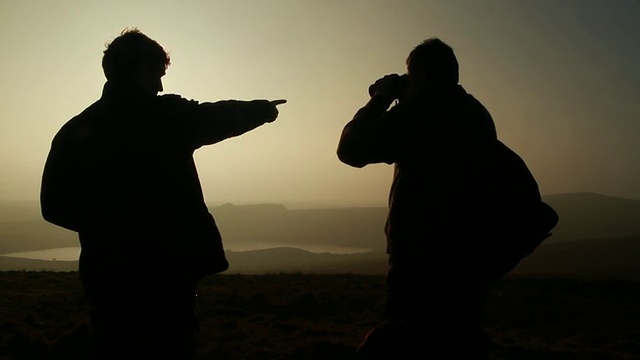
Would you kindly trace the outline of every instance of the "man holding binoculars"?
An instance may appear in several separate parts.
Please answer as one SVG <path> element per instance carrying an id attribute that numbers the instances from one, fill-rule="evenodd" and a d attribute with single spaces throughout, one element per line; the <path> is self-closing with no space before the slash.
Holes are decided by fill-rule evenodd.
<path id="1" fill-rule="evenodd" d="M 387 302 L 388 322 L 372 329 L 357 351 L 363 359 L 414 358 L 419 353 L 430 359 L 486 359 L 488 355 L 482 321 L 487 281 L 478 275 L 478 245 L 485 235 L 478 225 L 484 220 L 477 210 L 482 191 L 472 179 L 477 168 L 468 157 L 484 144 L 498 139 L 494 123 L 486 108 L 459 84 L 458 63 L 452 49 L 438 38 L 430 38 L 414 48 L 407 58 L 407 75 L 390 74 L 379 79 L 369 87 L 370 99 L 344 128 L 338 145 L 337 154 L 342 162 L 358 168 L 377 163 L 394 164 L 394 178 L 390 189 L 389 212 L 385 229 L 388 243 L 389 268 L 387 276 L 388 294 Z"/>

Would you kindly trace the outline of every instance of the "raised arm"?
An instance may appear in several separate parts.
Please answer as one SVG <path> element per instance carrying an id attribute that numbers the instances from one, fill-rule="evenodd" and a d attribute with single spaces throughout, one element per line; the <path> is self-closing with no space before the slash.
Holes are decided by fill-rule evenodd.
<path id="1" fill-rule="evenodd" d="M 390 164 L 394 162 L 393 145 L 393 140 L 390 133 L 389 118 L 387 111 L 393 99 L 377 96 L 373 96 L 365 106 L 358 110 L 353 119 L 344 127 L 338 144 L 337 155 L 342 162 L 351 166 L 360 168 L 373 163 L 386 163 Z"/>
<path id="2" fill-rule="evenodd" d="M 407 77 L 396 74 L 389 74 L 378 79 L 369 87 L 368 92 L 371 97 L 367 104 L 357 111 L 353 119 L 343 128 L 337 151 L 337 156 L 343 163 L 359 168 L 374 163 L 385 163 L 390 164 L 396 161 L 399 144 L 400 125 L 398 121 L 398 115 L 397 108 L 389 109 L 392 103 L 406 92 L 406 83 Z"/>

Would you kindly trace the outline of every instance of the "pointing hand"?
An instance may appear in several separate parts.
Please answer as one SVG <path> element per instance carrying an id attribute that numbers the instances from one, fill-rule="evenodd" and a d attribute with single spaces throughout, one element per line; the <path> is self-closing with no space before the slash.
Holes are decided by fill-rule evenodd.
<path id="1" fill-rule="evenodd" d="M 274 100 L 268 101 L 268 108 L 266 114 L 266 122 L 270 123 L 271 122 L 275 121 L 279 114 L 279 112 L 277 108 L 277 105 L 283 104 L 287 102 L 287 100 L 283 99 L 277 99 L 279 100 Z"/>

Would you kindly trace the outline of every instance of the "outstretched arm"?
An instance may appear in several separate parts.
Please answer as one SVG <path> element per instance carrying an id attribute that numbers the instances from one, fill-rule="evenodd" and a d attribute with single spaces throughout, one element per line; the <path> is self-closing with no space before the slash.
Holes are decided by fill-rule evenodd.
<path id="1" fill-rule="evenodd" d="M 277 105 L 286 103 L 286 100 L 254 100 L 250 101 L 230 100 L 214 102 L 207 102 L 199 104 L 197 136 L 199 145 L 213 144 L 228 138 L 238 136 L 266 123 L 270 123 L 276 120 L 279 113 Z"/>

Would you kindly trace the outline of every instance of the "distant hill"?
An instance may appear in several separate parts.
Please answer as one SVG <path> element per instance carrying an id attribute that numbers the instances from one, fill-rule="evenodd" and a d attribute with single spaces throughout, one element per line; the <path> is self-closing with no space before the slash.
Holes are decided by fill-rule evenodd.
<path id="1" fill-rule="evenodd" d="M 231 264 L 230 273 L 297 272 L 337 273 L 384 273 L 386 269 L 385 240 L 383 228 L 387 212 L 387 207 L 363 207 L 290 210 L 281 204 L 225 205 L 210 208 L 222 233 L 225 244 L 238 244 L 252 242 L 284 243 L 283 248 L 245 252 L 227 252 Z M 588 274 L 595 272 L 602 274 L 640 276 L 636 259 L 640 259 L 640 201 L 589 193 L 568 193 L 543 197 L 560 214 L 560 222 L 549 239 L 515 269 L 513 273 L 570 274 Z M 0 254 L 72 246 L 78 246 L 77 234 L 48 223 L 41 219 L 37 202 L 12 202 L 0 201 Z M 0 270 L 19 269 L 64 271 L 77 268 L 76 264 L 17 259 L 0 256 Z M 371 253 L 348 255 L 316 254 L 294 248 L 301 244 L 322 244 L 372 249 Z"/>
<path id="2" fill-rule="evenodd" d="M 60 271 L 65 272 L 78 270 L 78 261 L 51 261 L 28 259 L 8 257 L 0 255 L 0 271 Z"/>
<path id="3" fill-rule="evenodd" d="M 386 242 L 383 230 L 387 209 L 383 207 L 364 207 L 290 210 L 279 204 L 234 205 L 227 204 L 210 208 L 226 243 L 261 242 L 296 244 L 327 244 L 350 247 L 356 247 L 385 250 Z M 77 234 L 44 221 L 40 216 L 38 204 L 34 202 L 0 202 L 0 254 L 6 253 L 28 251 L 74 246 L 78 246 Z"/>
<path id="4" fill-rule="evenodd" d="M 251 251 L 235 252 L 227 251 L 226 255 L 231 267 L 224 273 L 231 274 L 239 273 L 244 274 L 293 273 L 338 274 L 350 273 L 355 274 L 384 274 L 386 270 L 386 254 L 378 252 L 338 255 L 325 253 L 319 254 L 295 248 L 282 247 L 278 248 Z M 78 261 L 52 261 L 25 259 L 2 256 L 0 254 L 0 271 L 78 271 Z M 171 267 L 170 260 L 166 266 Z"/>
<path id="5" fill-rule="evenodd" d="M 563 276 L 594 278 L 607 278 L 640 281 L 640 237 L 625 237 L 619 238 L 570 241 L 542 245 L 531 255 L 523 260 L 511 273 L 512 275 Z M 294 248 L 276 248 L 272 249 L 242 252 L 226 252 L 231 267 L 224 274 L 263 274 L 286 273 L 329 274 L 374 274 L 385 275 L 387 268 L 386 255 L 382 252 L 376 252 L 345 255 L 317 254 Z M 16 270 L 35 271 L 77 271 L 77 261 L 48 261 L 21 259 L 0 256 L 0 271 Z M 170 261 L 167 266 L 171 266 Z"/>
<path id="6" fill-rule="evenodd" d="M 543 199 L 558 212 L 560 219 L 558 226 L 553 231 L 553 236 L 547 241 L 549 242 L 631 236 L 640 234 L 640 200 L 635 200 L 585 192 L 580 192 L 545 196 Z"/>
<path id="7" fill-rule="evenodd" d="M 228 204 L 216 207 L 209 208 L 216 220 L 225 242 L 269 242 L 297 244 L 330 244 L 342 246 L 368 248 L 379 250 L 386 250 L 386 239 L 384 233 L 384 225 L 387 213 L 387 207 L 361 207 L 290 210 L 279 204 L 236 205 Z"/>
<path id="8" fill-rule="evenodd" d="M 582 276 L 586 277 L 613 278 L 640 281 L 640 236 L 636 236 L 613 238 L 593 239 L 552 243 L 542 245 L 526 258 L 513 270 L 511 274 L 531 275 Z"/>
<path id="9" fill-rule="evenodd" d="M 78 246 L 78 239 L 76 233 L 72 232 L 49 223 L 42 219 L 38 202 L 32 201 L 12 201 L 0 200 L 0 254 L 14 252 L 31 251 L 62 247 Z"/>
<path id="10" fill-rule="evenodd" d="M 295 248 L 277 248 L 244 252 L 228 252 L 227 257 L 231 266 L 225 273 L 259 274 L 284 272 L 291 273 L 341 274 L 347 273 L 354 274 L 385 274 L 387 267 L 386 254 L 382 252 L 338 255 L 325 253 L 321 254 L 313 253 Z"/>

